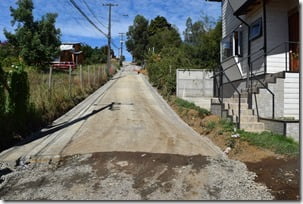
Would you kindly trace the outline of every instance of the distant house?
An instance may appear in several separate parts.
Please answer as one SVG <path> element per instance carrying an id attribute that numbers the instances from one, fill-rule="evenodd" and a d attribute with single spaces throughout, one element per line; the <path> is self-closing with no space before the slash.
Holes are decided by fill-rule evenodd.
<path id="1" fill-rule="evenodd" d="M 249 131 L 259 132 L 267 130 L 291 136 L 299 141 L 299 74 L 300 70 L 299 61 L 299 0 L 207 0 L 210 1 L 221 2 L 222 14 L 221 67 L 215 71 L 214 76 L 215 94 L 217 98 L 212 100 L 212 112 L 229 118 L 237 124 L 239 128 Z"/>
<path id="2" fill-rule="evenodd" d="M 74 64 L 79 65 L 77 64 L 82 64 L 84 59 L 83 57 L 83 53 L 81 50 L 81 43 L 77 42 L 65 42 L 60 45 L 60 51 L 59 61 L 62 62 L 74 62 Z"/>

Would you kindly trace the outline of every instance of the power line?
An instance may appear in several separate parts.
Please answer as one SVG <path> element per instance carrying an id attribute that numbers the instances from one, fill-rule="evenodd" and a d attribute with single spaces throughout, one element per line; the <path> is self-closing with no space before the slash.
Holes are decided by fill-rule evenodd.
<path id="1" fill-rule="evenodd" d="M 98 34 L 100 33 L 95 30 L 96 29 L 91 29 L 91 27 L 87 27 L 89 26 L 87 24 L 83 24 L 83 20 L 81 18 L 81 20 L 75 17 L 78 13 L 73 9 L 75 9 L 73 5 L 72 6 L 71 2 L 67 1 L 63 1 L 66 7 L 67 9 L 67 7 L 71 7 L 72 9 L 68 11 L 72 11 L 73 14 L 71 14 L 68 12 L 64 12 L 64 14 L 66 14 L 72 19 L 79 25 L 83 25 L 81 26 L 88 32 L 92 32 L 93 30 L 93 32 Z M 55 4 L 58 10 L 59 10 L 63 7 L 61 6 L 60 8 L 58 4 Z"/>
<path id="2" fill-rule="evenodd" d="M 112 45 L 116 48 L 120 48 L 113 42 L 112 38 L 111 41 Z"/>
<path id="3" fill-rule="evenodd" d="M 78 10 L 85 19 L 94 27 L 106 37 L 108 38 L 108 35 L 101 30 L 101 29 L 96 26 L 94 22 L 92 22 L 90 18 L 85 14 L 75 2 L 74 0 L 70 0 L 70 1 L 74 7 Z"/>
<path id="4" fill-rule="evenodd" d="M 88 9 L 93 16 L 97 21 L 98 23 L 107 29 L 108 29 L 107 26 L 106 26 L 100 21 L 99 20 L 93 11 L 89 6 L 85 0 L 82 0 L 82 1 Z"/>

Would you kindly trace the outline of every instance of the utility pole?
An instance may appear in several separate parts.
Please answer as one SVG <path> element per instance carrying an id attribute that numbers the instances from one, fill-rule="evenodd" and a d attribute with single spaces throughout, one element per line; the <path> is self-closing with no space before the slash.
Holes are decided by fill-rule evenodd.
<path id="1" fill-rule="evenodd" d="M 120 40 L 121 46 L 120 50 L 121 48 L 120 52 L 121 50 L 120 56 L 120 60 L 122 63 L 123 50 L 124 36 L 125 33 L 119 33 L 120 35 Z"/>
<path id="2" fill-rule="evenodd" d="M 111 8 L 114 6 L 118 6 L 118 4 L 106 3 L 108 4 L 103 4 L 103 6 L 108 6 L 109 8 L 109 15 L 108 30 L 108 47 L 107 62 L 107 69 L 109 72 L 111 65 Z"/>

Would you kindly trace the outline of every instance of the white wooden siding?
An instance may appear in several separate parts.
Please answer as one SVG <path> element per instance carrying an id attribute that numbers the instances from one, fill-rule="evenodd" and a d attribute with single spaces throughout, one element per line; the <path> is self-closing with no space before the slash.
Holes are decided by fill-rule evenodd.
<path id="1" fill-rule="evenodd" d="M 295 119 L 299 119 L 299 74 L 297 73 L 286 73 L 284 83 L 284 116 L 287 117 L 295 117 Z"/>

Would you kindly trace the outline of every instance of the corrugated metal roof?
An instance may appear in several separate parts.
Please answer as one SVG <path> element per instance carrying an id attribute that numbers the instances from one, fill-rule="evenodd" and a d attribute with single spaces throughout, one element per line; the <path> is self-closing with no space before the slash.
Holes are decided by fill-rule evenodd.
<path id="1" fill-rule="evenodd" d="M 82 44 L 80 42 L 62 42 L 62 45 L 69 45 Z"/>
<path id="2" fill-rule="evenodd" d="M 70 50 L 74 50 L 73 45 L 71 44 L 62 44 L 61 46 L 60 44 L 60 49 L 61 51 Z"/>

